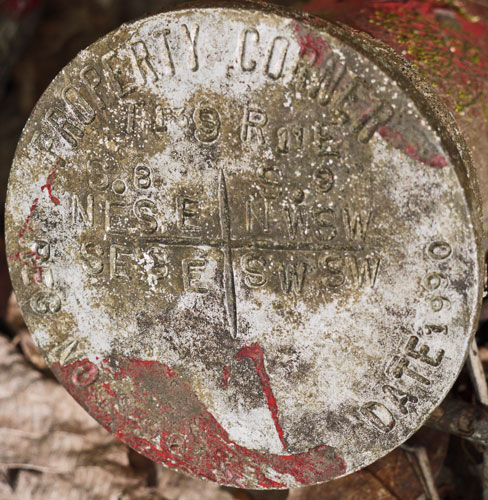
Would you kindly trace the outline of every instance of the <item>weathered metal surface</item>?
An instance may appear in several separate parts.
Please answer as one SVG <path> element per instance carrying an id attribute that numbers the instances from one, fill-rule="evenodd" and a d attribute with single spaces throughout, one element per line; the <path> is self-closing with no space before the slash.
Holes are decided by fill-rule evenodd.
<path id="1" fill-rule="evenodd" d="M 329 480 L 367 465 L 407 439 L 444 398 L 463 364 L 476 320 L 482 289 L 479 204 L 467 151 L 449 115 L 418 76 L 392 52 L 343 28 L 261 7 L 246 6 L 194 7 L 158 15 L 125 25 L 82 52 L 58 75 L 37 105 L 21 137 L 10 179 L 6 220 L 11 275 L 26 322 L 55 374 L 73 395 L 107 429 L 149 458 L 198 477 L 249 488 L 285 488 Z"/>

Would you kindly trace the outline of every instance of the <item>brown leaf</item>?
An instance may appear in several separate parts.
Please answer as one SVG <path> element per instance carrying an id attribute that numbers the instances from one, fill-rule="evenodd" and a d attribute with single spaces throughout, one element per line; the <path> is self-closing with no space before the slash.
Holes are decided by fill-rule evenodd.
<path id="1" fill-rule="evenodd" d="M 20 330 L 27 328 L 26 327 L 24 320 L 18 304 L 15 293 L 11 293 L 7 305 L 5 317 L 5 321 L 10 331 L 17 334 Z"/>
<path id="2" fill-rule="evenodd" d="M 4 315 L 6 311 L 7 305 L 12 289 L 8 268 L 5 250 L 5 244 L 3 238 L 0 238 L 0 317 Z"/>
<path id="3" fill-rule="evenodd" d="M 47 370 L 47 365 L 37 345 L 32 338 L 32 337 L 26 328 L 22 328 L 17 334 L 13 341 L 14 346 L 15 345 L 19 344 L 23 353 L 26 357 L 34 366 L 40 370 Z"/>
<path id="4" fill-rule="evenodd" d="M 5 337 L 0 337 L 0 499 L 59 500 L 143 500 L 232 500 L 231 494 L 220 489 L 218 485 L 188 478 L 157 465 L 150 481 L 143 458 L 134 465 L 134 456 L 130 464 L 128 448 L 107 432 L 87 414 L 55 380 L 33 369 Z"/>
<path id="5" fill-rule="evenodd" d="M 398 448 L 385 457 L 379 460 L 365 469 L 340 479 L 320 485 L 304 488 L 290 490 L 289 500 L 344 500 L 388 500 L 392 499 L 403 500 L 416 500 L 424 491 L 423 479 L 415 459 L 407 452 L 402 449 Z M 421 446 L 426 447 L 434 477 L 439 473 L 446 455 L 449 438 L 447 434 L 425 428 L 423 428 L 408 441 L 410 447 Z"/>

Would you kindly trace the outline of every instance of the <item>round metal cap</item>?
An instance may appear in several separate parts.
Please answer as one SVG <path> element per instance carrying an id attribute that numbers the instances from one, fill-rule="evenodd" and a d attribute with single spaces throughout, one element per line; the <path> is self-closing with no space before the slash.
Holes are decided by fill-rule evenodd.
<path id="1" fill-rule="evenodd" d="M 6 220 L 11 276 L 26 322 L 57 377 L 88 412 L 120 439 L 152 459 L 197 477 L 248 488 L 285 488 L 321 482 L 357 470 L 387 453 L 410 436 L 445 396 L 463 364 L 475 320 L 481 289 L 476 203 L 459 147 L 423 92 L 416 90 L 402 62 L 387 51 L 341 28 L 282 13 L 269 7 L 193 7 L 160 14 L 122 26 L 78 55 L 55 79 L 32 112 L 18 147 L 9 184 Z"/>

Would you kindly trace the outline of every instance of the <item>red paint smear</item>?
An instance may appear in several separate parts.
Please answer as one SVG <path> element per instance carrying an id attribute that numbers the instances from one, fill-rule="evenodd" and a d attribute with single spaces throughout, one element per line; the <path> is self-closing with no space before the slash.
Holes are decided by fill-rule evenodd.
<path id="1" fill-rule="evenodd" d="M 43 269 L 35 264 L 35 260 L 31 259 L 26 260 L 22 257 L 29 256 L 35 256 L 36 260 L 40 258 L 36 251 L 33 251 L 21 253 L 20 248 L 14 255 L 9 256 L 9 260 L 22 262 L 25 265 L 30 265 L 36 272 L 34 281 L 41 282 Z M 52 192 L 52 186 L 53 182 L 56 177 L 56 170 L 57 166 L 64 165 L 64 160 L 58 159 L 55 167 L 52 172 L 48 176 L 45 185 L 41 186 L 41 191 L 47 190 L 49 198 L 55 205 L 59 205 L 60 201 Z M 19 232 L 18 235 L 19 244 L 24 237 L 27 230 L 33 231 L 30 225 L 31 220 L 39 202 L 39 198 L 37 196 L 33 201 L 28 216 L 27 216 L 23 226 Z"/>
<path id="2" fill-rule="evenodd" d="M 39 266 L 33 266 L 33 270 L 35 271 L 34 278 L 34 282 L 41 283 L 42 281 L 43 268 Z"/>
<path id="3" fill-rule="evenodd" d="M 43 267 L 36 264 L 36 260 L 41 258 L 36 249 L 21 253 L 19 249 L 14 255 L 9 256 L 10 261 L 16 261 L 28 266 L 35 271 L 34 282 L 40 283 L 42 280 Z"/>
<path id="4" fill-rule="evenodd" d="M 40 0 L 4 0 L 0 3 L 0 7 L 6 14 L 14 15 L 19 17 L 23 17 L 37 9 L 40 3 Z"/>
<path id="5" fill-rule="evenodd" d="M 48 176 L 45 185 L 41 186 L 41 191 L 47 189 L 50 200 L 56 205 L 59 205 L 60 203 L 59 199 L 52 194 L 52 184 L 56 176 L 56 166 Z M 18 236 L 19 240 L 22 239 L 28 229 L 33 230 L 29 226 L 30 222 L 39 202 L 39 197 L 35 198 L 31 207 L 30 212 L 26 219 L 22 228 L 19 232 Z M 63 161 L 64 160 L 58 160 L 57 164 Z M 18 251 L 16 255 L 20 253 Z"/>
<path id="6" fill-rule="evenodd" d="M 305 28 L 297 23 L 295 26 L 295 31 L 300 48 L 299 56 L 301 57 L 308 56 L 311 64 L 319 66 L 324 62 L 326 53 L 330 51 L 330 48 L 324 39 L 318 35 L 305 31 Z"/>
<path id="7" fill-rule="evenodd" d="M 116 392 L 111 389 L 110 383 L 106 382 L 105 381 L 102 385 L 104 389 L 109 396 L 113 396 L 114 397 L 116 396 Z"/>
<path id="8" fill-rule="evenodd" d="M 47 179 L 46 184 L 41 187 L 41 190 L 47 189 L 49 198 L 55 205 L 59 205 L 60 203 L 59 199 L 52 194 L 52 184 L 54 180 L 56 177 L 56 168 L 54 168 L 52 172 L 49 174 Z"/>
<path id="9" fill-rule="evenodd" d="M 29 225 L 31 219 L 35 210 L 36 210 L 39 199 L 40 198 L 35 198 L 31 207 L 29 215 L 28 215 L 22 228 L 19 232 L 18 236 L 19 240 L 22 239 Z"/>
<path id="10" fill-rule="evenodd" d="M 223 375 L 222 384 L 222 388 L 227 388 L 228 384 L 231 374 L 231 366 L 229 365 L 225 365 L 223 369 Z"/>
<path id="11" fill-rule="evenodd" d="M 432 154 L 429 159 L 429 161 L 428 165 L 435 168 L 442 168 L 446 166 L 448 164 L 446 159 L 441 155 Z"/>
<path id="12" fill-rule="evenodd" d="M 62 367 L 58 364 L 52 366 L 53 371 L 75 398 L 107 429 L 120 439 L 152 460 L 195 476 L 239 487 L 257 485 L 263 488 L 284 488 L 288 486 L 268 476 L 267 471 L 273 469 L 278 474 L 293 476 L 296 482 L 303 485 L 330 480 L 347 472 L 344 458 L 333 448 L 323 445 L 303 453 L 288 455 L 267 454 L 245 448 L 230 440 L 226 431 L 204 407 L 188 385 L 171 368 L 158 362 L 123 359 L 106 359 L 101 363 L 99 379 L 87 387 L 75 386 L 72 382 L 72 372 L 81 361 Z M 247 348 L 247 352 L 259 361 L 260 354 L 258 348 Z M 160 412 L 156 418 L 161 424 L 154 435 L 154 411 Z M 159 436 L 159 446 L 154 445 L 154 436 Z M 111 378 L 114 382 L 109 385 L 103 383 Z M 155 401 L 163 403 L 155 409 Z M 117 381 L 125 382 L 118 386 Z M 142 435 L 152 438 L 146 440 Z M 167 424 L 172 417 L 172 424 Z"/>
<path id="13" fill-rule="evenodd" d="M 420 14 L 425 15 L 431 14 L 435 9 L 442 5 L 445 5 L 445 2 L 432 1 L 426 0 L 409 0 L 400 2 L 396 1 L 389 1 L 380 2 L 382 1 L 371 2 L 371 4 L 376 4 L 375 7 L 378 8 L 380 7 L 385 10 L 400 10 L 398 11 L 406 10 L 413 11 Z"/>
<path id="14" fill-rule="evenodd" d="M 277 431 L 281 442 L 286 450 L 288 447 L 284 437 L 284 433 L 278 418 L 278 407 L 271 386 L 269 376 L 265 367 L 263 351 L 258 343 L 255 343 L 249 346 L 245 346 L 236 354 L 235 359 L 238 361 L 248 358 L 252 360 L 255 366 L 256 370 L 261 382 L 263 391 Z"/>
<path id="15" fill-rule="evenodd" d="M 84 387 L 91 385 L 95 381 L 98 376 L 98 369 L 96 365 L 87 359 L 75 362 L 74 367 L 71 374 L 71 382 L 76 386 Z"/>
<path id="16" fill-rule="evenodd" d="M 368 19 L 364 12 L 370 12 L 379 11 L 404 13 L 411 12 L 425 16 L 434 15 L 438 9 L 449 8 L 446 2 L 435 0 L 402 0 L 392 1 L 372 0 L 368 1 L 362 0 L 313 0 L 302 6 L 304 11 L 325 15 L 337 21 L 342 21 L 356 19 L 362 21 Z M 419 24 L 420 28 L 424 28 L 424 25 Z"/>
<path id="17" fill-rule="evenodd" d="M 378 131 L 379 133 L 385 140 L 396 148 L 402 151 L 415 160 L 431 167 L 438 168 L 442 168 L 449 164 L 447 161 L 442 155 L 431 154 L 429 158 L 425 158 L 421 156 L 417 145 L 409 144 L 400 131 L 394 131 L 390 126 L 382 126 Z"/>

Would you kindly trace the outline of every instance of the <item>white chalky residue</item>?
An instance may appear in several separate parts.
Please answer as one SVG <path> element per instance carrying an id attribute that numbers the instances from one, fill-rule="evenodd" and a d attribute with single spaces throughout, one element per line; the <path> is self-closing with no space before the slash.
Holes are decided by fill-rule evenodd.
<path id="1" fill-rule="evenodd" d="M 283 454 L 285 451 L 276 431 L 275 426 L 268 408 L 267 407 L 250 409 L 244 408 L 241 406 L 234 406 L 226 412 L 219 412 L 219 422 L 229 434 L 229 438 L 242 446 L 263 451 L 268 453 Z M 221 402 L 225 405 L 225 401 Z"/>

